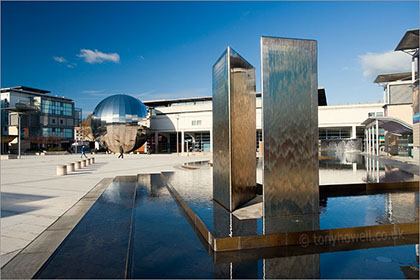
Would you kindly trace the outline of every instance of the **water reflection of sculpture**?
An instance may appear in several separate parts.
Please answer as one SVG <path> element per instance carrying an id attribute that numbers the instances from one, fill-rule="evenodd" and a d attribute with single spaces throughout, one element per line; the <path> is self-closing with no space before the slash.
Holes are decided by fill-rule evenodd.
<path id="1" fill-rule="evenodd" d="M 121 145 L 125 153 L 133 151 L 139 148 L 146 142 L 148 133 L 150 126 L 150 120 L 148 111 L 145 105 L 138 99 L 128 95 L 118 94 L 106 98 L 100 102 L 94 110 L 91 124 L 93 136 L 103 146 L 107 148 L 114 153 L 118 153 Z"/>

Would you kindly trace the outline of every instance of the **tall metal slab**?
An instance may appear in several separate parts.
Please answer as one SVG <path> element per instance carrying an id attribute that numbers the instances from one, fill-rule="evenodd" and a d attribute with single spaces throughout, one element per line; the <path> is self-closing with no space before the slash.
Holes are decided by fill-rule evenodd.
<path id="1" fill-rule="evenodd" d="M 312 40 L 288 39 L 284 38 L 262 37 L 261 42 L 262 93 L 263 101 L 263 135 L 264 151 L 263 190 L 265 225 L 265 232 L 294 231 L 290 217 L 301 217 L 297 219 L 305 224 L 296 228 L 309 230 L 319 226 L 318 206 L 318 183 L 318 112 L 317 89 L 317 42 Z"/>
<path id="2" fill-rule="evenodd" d="M 228 47 L 213 67 L 213 196 L 215 200 L 230 211 L 234 210 L 239 206 L 256 196 L 256 155 L 255 151 L 256 143 L 256 119 L 255 68 L 229 47 Z"/>

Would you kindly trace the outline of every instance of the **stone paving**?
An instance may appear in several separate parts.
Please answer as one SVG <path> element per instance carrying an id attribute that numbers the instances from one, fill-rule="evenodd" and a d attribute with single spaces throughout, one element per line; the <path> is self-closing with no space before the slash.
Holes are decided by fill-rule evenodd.
<path id="1" fill-rule="evenodd" d="M 162 171 L 172 171 L 182 163 L 190 161 L 209 160 L 211 156 L 205 155 L 196 155 L 192 156 L 180 155 L 124 155 L 124 160 L 118 159 L 116 155 L 94 155 L 96 163 L 65 176 L 56 176 L 56 166 L 79 160 L 81 155 L 40 156 L 24 156 L 20 159 L 1 160 L 1 267 L 5 264 L 52 224 L 97 184 L 102 178 L 143 173 L 158 173 Z"/>

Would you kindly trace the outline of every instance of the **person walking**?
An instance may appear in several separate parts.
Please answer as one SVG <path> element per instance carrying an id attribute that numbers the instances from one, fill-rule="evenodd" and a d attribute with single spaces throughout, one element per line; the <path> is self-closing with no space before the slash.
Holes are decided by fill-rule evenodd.
<path id="1" fill-rule="evenodd" d="M 87 157 L 85 153 L 85 145 L 82 145 L 81 150 L 81 157 L 82 159 L 84 155 L 86 159 Z"/>
<path id="2" fill-rule="evenodd" d="M 118 158 L 122 158 L 123 160 L 123 148 L 121 145 L 119 149 L 120 150 L 120 154 Z"/>

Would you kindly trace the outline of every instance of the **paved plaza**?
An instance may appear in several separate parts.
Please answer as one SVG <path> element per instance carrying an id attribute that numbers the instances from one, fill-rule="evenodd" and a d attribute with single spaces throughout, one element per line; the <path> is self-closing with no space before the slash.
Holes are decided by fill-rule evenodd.
<path id="1" fill-rule="evenodd" d="M 135 175 L 141 173 L 157 173 L 163 171 L 172 171 L 182 163 L 190 161 L 209 160 L 210 156 L 200 155 L 184 156 L 178 155 L 124 155 L 124 160 L 118 159 L 118 155 L 94 155 L 96 163 L 65 176 L 56 176 L 56 166 L 80 160 L 80 154 L 70 155 L 24 156 L 20 159 L 1 160 L 1 267 L 45 230 L 77 202 L 99 182 L 104 178 L 126 175 Z"/>

